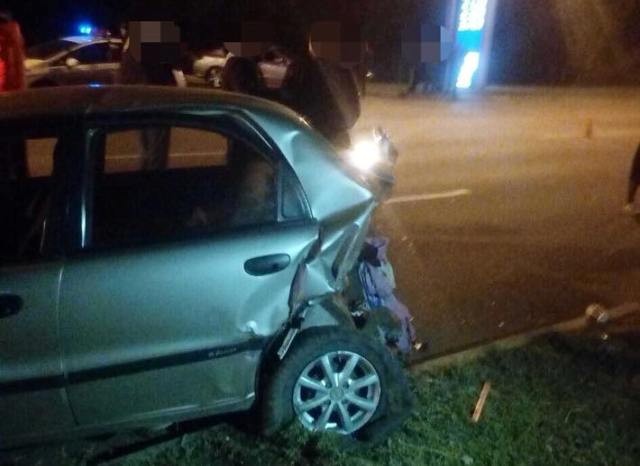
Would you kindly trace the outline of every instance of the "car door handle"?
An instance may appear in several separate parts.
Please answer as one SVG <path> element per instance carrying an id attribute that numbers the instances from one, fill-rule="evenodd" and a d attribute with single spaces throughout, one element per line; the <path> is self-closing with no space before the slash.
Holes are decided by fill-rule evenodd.
<path id="1" fill-rule="evenodd" d="M 10 294 L 0 294 L 0 319 L 8 318 L 17 314 L 22 309 L 23 305 L 23 301 L 21 297 L 16 295 Z"/>
<path id="2" fill-rule="evenodd" d="M 277 273 L 287 268 L 291 262 L 291 257 L 287 254 L 275 254 L 251 259 L 244 263 L 244 268 L 247 274 L 254 276 L 262 276 Z"/>

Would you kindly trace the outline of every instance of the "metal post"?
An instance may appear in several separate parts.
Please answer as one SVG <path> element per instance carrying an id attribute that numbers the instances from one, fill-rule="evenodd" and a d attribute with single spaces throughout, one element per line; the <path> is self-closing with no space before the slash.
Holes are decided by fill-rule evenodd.
<path id="1" fill-rule="evenodd" d="M 454 29 L 456 33 L 455 38 L 455 49 L 458 56 L 457 69 L 453 70 L 457 81 L 457 88 L 462 89 L 479 89 L 486 86 L 490 67 L 490 59 L 498 0 L 455 0 L 455 16 Z"/>
<path id="2" fill-rule="evenodd" d="M 487 9 L 481 54 L 484 58 L 481 60 L 474 86 L 477 89 L 484 88 L 487 84 L 490 66 L 490 59 L 493 41 L 496 13 L 497 7 L 499 0 L 488 0 Z"/>

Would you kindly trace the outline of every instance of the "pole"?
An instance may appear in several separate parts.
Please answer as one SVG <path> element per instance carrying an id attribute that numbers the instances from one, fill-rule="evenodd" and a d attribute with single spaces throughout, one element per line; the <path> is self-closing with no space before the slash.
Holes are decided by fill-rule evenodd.
<path id="1" fill-rule="evenodd" d="M 482 57 L 478 71 L 475 86 L 478 89 L 484 88 L 487 84 L 488 80 L 490 65 L 491 52 L 492 48 L 494 31 L 495 26 L 496 12 L 499 0 L 488 0 L 483 39 L 481 51 L 481 55 Z"/>

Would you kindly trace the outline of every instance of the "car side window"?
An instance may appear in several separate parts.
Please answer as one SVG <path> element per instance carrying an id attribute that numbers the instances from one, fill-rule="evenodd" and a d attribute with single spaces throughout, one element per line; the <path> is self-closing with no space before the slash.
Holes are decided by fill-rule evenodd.
<path id="1" fill-rule="evenodd" d="M 0 226 L 0 265 L 25 262 L 40 257 L 43 249 L 48 216 L 52 201 L 52 178 L 54 151 L 57 142 L 57 138 L 25 138 L 19 136 L 10 138 L 0 138 Z"/>
<path id="2" fill-rule="evenodd" d="M 275 164 L 245 141 L 233 139 L 212 131 L 180 127 L 149 126 L 123 131 L 108 131 L 103 133 L 102 162 L 98 164 L 95 175 L 92 218 L 92 245 L 96 247 L 113 247 L 180 239 L 196 235 L 275 223 L 277 219 L 278 171 Z"/>
<path id="3" fill-rule="evenodd" d="M 122 58 L 122 44 L 116 43 L 110 43 L 109 46 L 109 53 L 108 60 L 106 61 L 113 63 L 120 63 L 120 62 Z"/>
<path id="4" fill-rule="evenodd" d="M 111 52 L 109 44 L 105 42 L 105 43 L 92 44 L 83 47 L 73 52 L 70 56 L 78 60 L 82 64 L 96 64 L 107 63 L 111 61 L 110 58 Z"/>

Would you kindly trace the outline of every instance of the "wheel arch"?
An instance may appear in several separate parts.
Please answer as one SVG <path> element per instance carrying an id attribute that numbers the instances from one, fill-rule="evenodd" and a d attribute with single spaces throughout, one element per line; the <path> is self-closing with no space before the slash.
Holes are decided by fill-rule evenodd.
<path id="1" fill-rule="evenodd" d="M 301 322 L 299 332 L 293 340 L 292 347 L 296 345 L 296 340 L 311 332 L 327 330 L 333 328 L 356 330 L 356 326 L 347 307 L 339 298 L 332 296 L 306 308 L 305 318 Z M 257 370 L 255 383 L 256 391 L 256 402 L 260 399 L 262 390 L 266 385 L 271 375 L 277 368 L 281 362 L 277 354 L 291 326 L 285 324 L 267 343 Z"/>

